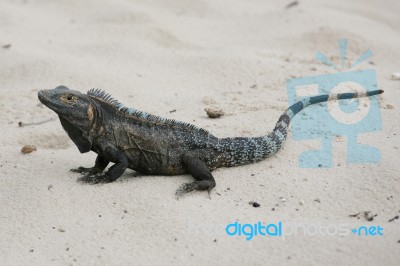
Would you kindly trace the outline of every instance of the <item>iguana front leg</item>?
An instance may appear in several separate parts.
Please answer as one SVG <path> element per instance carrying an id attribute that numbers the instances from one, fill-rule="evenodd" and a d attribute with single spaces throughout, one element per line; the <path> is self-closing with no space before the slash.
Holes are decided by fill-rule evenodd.
<path id="1" fill-rule="evenodd" d="M 197 180 L 190 183 L 185 183 L 180 186 L 176 192 L 176 197 L 178 198 L 182 195 L 195 190 L 207 190 L 209 197 L 211 189 L 215 187 L 216 183 L 212 175 L 205 162 L 201 160 L 195 151 L 187 153 L 183 156 L 182 160 L 184 165 L 187 169 L 190 174 Z"/>
<path id="2" fill-rule="evenodd" d="M 81 166 L 76 169 L 71 169 L 70 171 L 88 175 L 93 175 L 101 173 L 106 168 L 109 163 L 109 161 L 100 155 L 98 155 L 95 162 L 95 166 L 94 167 L 86 168 Z"/>
<path id="3" fill-rule="evenodd" d="M 127 156 L 120 150 L 113 147 L 108 146 L 103 152 L 105 159 L 106 157 L 109 161 L 113 161 L 116 163 L 112 166 L 111 166 L 105 174 L 87 175 L 77 179 L 79 181 L 95 184 L 98 183 L 109 183 L 114 181 L 120 177 L 124 172 L 127 168 L 129 164 Z"/>

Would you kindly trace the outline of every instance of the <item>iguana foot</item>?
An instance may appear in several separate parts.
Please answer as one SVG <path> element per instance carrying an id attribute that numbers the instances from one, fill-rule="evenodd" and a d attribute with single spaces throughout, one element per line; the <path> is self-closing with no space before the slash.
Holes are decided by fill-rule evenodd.
<path id="1" fill-rule="evenodd" d="M 100 174 L 96 174 L 98 175 L 86 175 L 82 177 L 77 179 L 78 182 L 83 182 L 92 184 L 105 183 L 109 183 L 115 181 L 106 175 Z"/>
<path id="2" fill-rule="evenodd" d="M 199 181 L 195 181 L 190 183 L 185 183 L 180 186 L 177 190 L 175 194 L 177 199 L 179 199 L 179 197 L 185 194 L 195 190 L 202 190 L 202 191 L 206 190 L 208 191 L 208 195 L 210 198 L 210 192 L 215 186 L 216 185 L 214 180 L 203 180 Z"/>
<path id="3" fill-rule="evenodd" d="M 102 170 L 96 167 L 87 168 L 83 167 L 79 167 L 75 169 L 71 169 L 70 171 L 73 172 L 82 173 L 80 174 L 94 175 L 102 172 Z"/>

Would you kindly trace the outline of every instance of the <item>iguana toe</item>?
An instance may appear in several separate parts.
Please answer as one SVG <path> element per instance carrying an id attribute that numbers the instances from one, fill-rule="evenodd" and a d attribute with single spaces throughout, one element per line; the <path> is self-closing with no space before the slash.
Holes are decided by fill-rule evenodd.
<path id="1" fill-rule="evenodd" d="M 207 190 L 209 198 L 210 198 L 210 192 L 215 185 L 215 184 L 213 181 L 209 180 L 204 180 L 200 181 L 196 181 L 189 183 L 185 183 L 180 186 L 177 190 L 175 194 L 177 199 L 179 199 L 179 197 L 185 194 L 195 190 L 203 190 L 201 191 Z"/>
<path id="2" fill-rule="evenodd" d="M 96 175 L 86 175 L 82 177 L 77 179 L 78 182 L 83 182 L 92 184 L 105 183 L 109 183 L 113 181 L 108 176 L 100 174 Z"/>
<path id="3" fill-rule="evenodd" d="M 193 184 L 194 182 L 191 183 L 185 183 L 183 184 L 177 189 L 175 194 L 177 199 L 179 199 L 179 197 L 185 194 L 194 190 L 194 188 Z"/>
<path id="4" fill-rule="evenodd" d="M 70 169 L 71 172 L 74 172 L 83 174 L 94 175 L 102 172 L 102 170 L 95 167 L 86 168 L 84 167 L 79 167 L 75 169 Z"/>

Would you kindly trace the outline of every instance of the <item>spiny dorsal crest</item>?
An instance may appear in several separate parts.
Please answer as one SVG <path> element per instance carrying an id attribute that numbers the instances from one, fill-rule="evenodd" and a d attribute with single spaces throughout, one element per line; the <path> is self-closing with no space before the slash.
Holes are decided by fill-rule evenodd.
<path id="1" fill-rule="evenodd" d="M 113 107 L 117 110 L 127 115 L 142 119 L 143 120 L 150 121 L 156 123 L 161 123 L 173 126 L 177 126 L 191 129 L 199 132 L 208 134 L 209 132 L 206 130 L 195 126 L 189 123 L 177 121 L 173 119 L 169 119 L 154 115 L 141 111 L 139 111 L 133 108 L 129 108 L 115 99 L 109 94 L 102 90 L 98 89 L 90 89 L 87 93 L 88 96 L 102 101 L 108 104 Z"/>

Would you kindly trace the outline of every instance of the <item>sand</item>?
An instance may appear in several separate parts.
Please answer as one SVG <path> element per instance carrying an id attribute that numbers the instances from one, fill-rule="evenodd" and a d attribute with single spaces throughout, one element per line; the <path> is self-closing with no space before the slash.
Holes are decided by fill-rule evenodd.
<path id="1" fill-rule="evenodd" d="M 234 0 L 160 1 L 36 1 L 0 1 L 0 123 L 1 127 L 0 150 L 0 265 L 13 265 L 286 265 L 397 265 L 400 260 L 400 219 L 389 220 L 400 214 L 399 177 L 400 81 L 391 79 L 391 74 L 400 71 L 400 1 L 352 1 L 302 0 L 292 8 L 285 8 L 289 1 Z M 318 142 L 293 140 L 291 133 L 284 147 L 276 156 L 255 164 L 213 171 L 217 184 L 208 199 L 207 193 L 193 192 L 176 201 L 174 194 L 179 185 L 192 180 L 190 176 L 144 176 L 129 170 L 113 184 L 89 185 L 76 182 L 78 174 L 69 172 L 70 168 L 93 165 L 96 154 L 81 154 L 64 132 L 55 113 L 38 103 L 37 92 L 42 89 L 50 89 L 62 84 L 83 92 L 93 88 L 104 89 L 126 105 L 158 115 L 193 123 L 210 131 L 218 137 L 263 135 L 272 130 L 279 116 L 288 106 L 286 79 L 334 73 L 339 71 L 314 60 L 317 50 L 329 56 L 334 63 L 340 63 L 338 39 L 348 39 L 347 62 L 354 62 L 362 52 L 371 49 L 374 55 L 354 70 L 371 69 L 376 71 L 379 88 L 386 91 L 379 99 L 383 130 L 362 134 L 359 140 L 380 149 L 382 158 L 380 164 L 351 164 L 346 161 L 346 137 L 338 137 L 333 140 L 333 167 L 310 169 L 298 167 L 298 157 L 302 152 L 318 146 Z M 243 223 L 282 223 L 286 230 L 285 236 L 257 236 L 247 242 L 245 236 L 227 236 L 225 226 L 236 221 Z M 348 235 L 315 233 L 313 228 L 307 236 L 301 230 L 296 234 L 289 234 L 288 225 L 318 228 L 330 226 L 332 232 L 339 228 L 346 229 Z M 347 230 L 359 226 L 383 227 L 383 235 L 358 236 Z M 226 115 L 214 120 L 207 117 L 204 108 L 220 108 Z M 38 150 L 28 154 L 21 154 L 23 145 L 35 145 Z M 37 123 L 49 119 L 53 120 L 42 124 L 19 127 L 18 123 Z M 376 216 L 370 222 L 364 217 L 366 211 Z M 249 201 L 255 201 L 262 206 L 254 208 Z M 321 106 L 312 108 L 316 114 Z"/>

